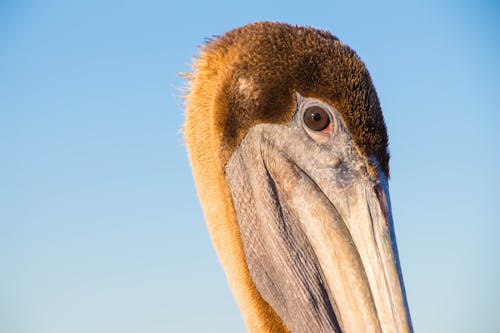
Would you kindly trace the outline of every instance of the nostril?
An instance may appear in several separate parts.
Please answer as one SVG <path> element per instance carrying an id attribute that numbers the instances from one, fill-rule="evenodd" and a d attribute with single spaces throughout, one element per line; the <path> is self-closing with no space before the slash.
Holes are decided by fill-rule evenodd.
<path id="1" fill-rule="evenodd" d="M 380 184 L 377 185 L 373 187 L 376 194 L 385 222 L 387 228 L 389 226 L 388 205 L 386 196 L 384 191 Z"/>

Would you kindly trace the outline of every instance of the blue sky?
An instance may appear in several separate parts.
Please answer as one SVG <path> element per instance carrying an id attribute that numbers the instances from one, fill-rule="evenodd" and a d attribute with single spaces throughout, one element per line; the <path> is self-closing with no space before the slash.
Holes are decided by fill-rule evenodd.
<path id="1" fill-rule="evenodd" d="M 0 1 L 0 268 L 0 331 L 5 333 L 164 332 L 246 332 L 211 245 L 199 206 L 180 132 L 183 121 L 182 90 L 186 83 L 176 73 L 190 71 L 189 63 L 204 39 L 256 20 L 274 20 L 327 29 L 356 50 L 370 71 L 385 114 L 391 145 L 391 195 L 402 266 L 414 325 L 417 332 L 499 332 L 498 300 L 500 296 L 500 178 L 498 174 L 500 134 L 500 42 L 499 5 L 493 1 L 344 2 L 332 1 L 177 2 L 155 1 Z"/>

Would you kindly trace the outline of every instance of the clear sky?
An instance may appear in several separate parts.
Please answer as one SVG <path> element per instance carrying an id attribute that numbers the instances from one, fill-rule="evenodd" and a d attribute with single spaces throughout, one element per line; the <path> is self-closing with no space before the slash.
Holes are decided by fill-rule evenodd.
<path id="1" fill-rule="evenodd" d="M 370 71 L 385 114 L 391 145 L 391 195 L 401 260 L 413 322 L 417 332 L 471 332 L 500 333 L 500 168 L 500 5 L 494 1 L 313 1 L 199 1 L 21 1 L 5 0 L 0 2 L 0 333 L 216 332 L 221 333 L 246 332 L 208 237 L 194 187 L 180 130 L 183 120 L 181 93 L 186 82 L 176 73 L 190 71 L 189 63 L 204 39 L 255 20 L 273 20 L 328 29 L 357 51 Z"/>

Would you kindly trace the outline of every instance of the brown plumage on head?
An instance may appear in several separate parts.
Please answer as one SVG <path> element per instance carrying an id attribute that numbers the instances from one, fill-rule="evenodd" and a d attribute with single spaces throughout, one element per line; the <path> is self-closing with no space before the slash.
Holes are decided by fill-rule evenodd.
<path id="1" fill-rule="evenodd" d="M 238 224 L 224 172 L 224 167 L 230 156 L 241 142 L 250 128 L 259 123 L 273 123 L 284 124 L 290 122 L 296 110 L 295 94 L 318 99 L 334 106 L 340 113 L 359 151 L 388 176 L 389 168 L 388 140 L 384 121 L 376 93 L 367 70 L 355 52 L 329 33 L 316 29 L 269 22 L 260 22 L 238 28 L 210 41 L 201 49 L 201 53 L 194 63 L 194 71 L 190 76 L 190 89 L 186 101 L 185 139 L 200 199 L 211 236 L 231 287 L 250 332 L 286 332 L 286 328 L 270 306 L 260 296 L 253 283 L 246 264 L 238 228 Z"/>

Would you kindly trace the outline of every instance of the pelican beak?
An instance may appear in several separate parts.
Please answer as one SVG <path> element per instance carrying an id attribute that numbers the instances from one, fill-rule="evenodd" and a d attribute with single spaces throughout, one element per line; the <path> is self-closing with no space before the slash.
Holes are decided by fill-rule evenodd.
<path id="1" fill-rule="evenodd" d="M 332 182 L 316 182 L 303 170 L 284 156 L 279 169 L 271 167 L 279 164 L 271 164 L 270 174 L 284 200 L 298 220 L 315 253 L 333 300 L 334 310 L 343 332 L 409 332 L 408 315 L 404 290 L 399 265 L 386 184 L 384 179 L 354 183 L 342 191 L 342 204 L 333 204 L 339 191 Z"/>
<path id="2" fill-rule="evenodd" d="M 393 226 L 387 181 L 382 171 L 371 175 L 365 162 L 353 148 L 338 155 L 322 146 L 312 145 L 297 126 L 266 125 L 254 126 L 226 166 L 226 174 L 232 195 L 248 266 L 253 280 L 258 290 L 292 332 L 412 332 L 411 324 L 399 262 Z"/>

